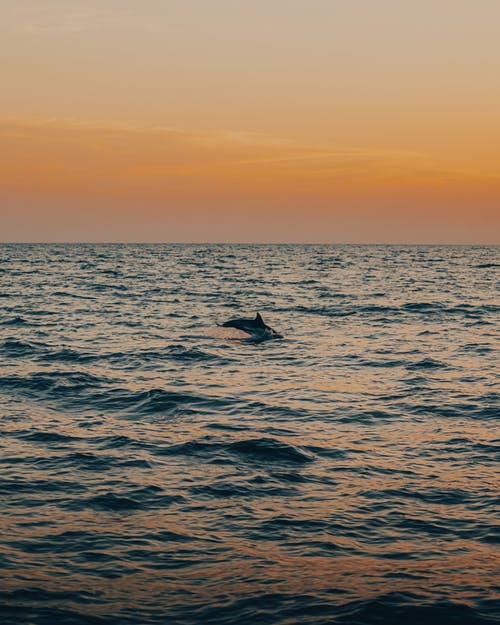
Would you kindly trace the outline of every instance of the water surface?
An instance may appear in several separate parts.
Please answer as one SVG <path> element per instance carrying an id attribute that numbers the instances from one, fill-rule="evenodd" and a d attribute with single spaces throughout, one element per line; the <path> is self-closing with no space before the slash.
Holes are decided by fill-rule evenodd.
<path id="1" fill-rule="evenodd" d="M 498 368 L 498 247 L 168 245 L 0 245 L 0 515 L 0 600 L 4 623 L 59 624 L 311 624 L 498 623 Z M 257 312 L 286 339 L 254 345 L 216 326 L 216 322 Z"/>

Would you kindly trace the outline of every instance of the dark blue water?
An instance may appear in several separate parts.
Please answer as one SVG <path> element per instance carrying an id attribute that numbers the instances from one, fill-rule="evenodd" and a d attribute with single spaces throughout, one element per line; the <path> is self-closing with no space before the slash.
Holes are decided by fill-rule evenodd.
<path id="1" fill-rule="evenodd" d="M 0 247 L 0 515 L 0 621 L 5 624 L 280 624 L 482 624 L 499 622 L 498 504 L 499 397 L 497 364 L 499 247 L 162 245 L 4 245 Z M 286 339 L 254 344 L 215 323 L 258 311 Z"/>

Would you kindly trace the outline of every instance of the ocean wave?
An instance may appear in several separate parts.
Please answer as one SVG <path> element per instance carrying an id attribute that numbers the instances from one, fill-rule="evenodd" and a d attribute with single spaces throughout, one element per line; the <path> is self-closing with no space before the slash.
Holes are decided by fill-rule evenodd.
<path id="1" fill-rule="evenodd" d="M 470 492 L 457 488 L 430 488 L 411 490 L 407 488 L 393 489 L 386 489 L 365 491 L 361 493 L 363 497 L 385 501 L 405 499 L 414 499 L 422 501 L 426 503 L 433 503 L 445 506 L 448 505 L 452 506 L 456 505 L 469 503 L 473 498 Z"/>
<path id="2" fill-rule="evenodd" d="M 151 349 L 132 352 L 125 356 L 129 359 L 136 359 L 142 362 L 150 362 L 160 360 L 169 360 L 181 362 L 185 361 L 189 363 L 196 361 L 215 361 L 224 362 L 228 360 L 210 352 L 196 347 L 186 347 L 182 345 L 168 345 L 159 349 Z"/>
<path id="3" fill-rule="evenodd" d="M 321 316 L 332 317 L 346 317 L 357 314 L 356 310 L 343 307 L 343 308 L 320 307 L 306 306 L 295 306 L 293 309 L 294 312 L 305 314 L 312 314 Z M 282 312 L 288 312 L 286 309 Z"/>
<path id="4" fill-rule="evenodd" d="M 391 592 L 379 597 L 366 600 L 351 602 L 339 609 L 334 622 L 343 625 L 399 625 L 403 623 L 410 625 L 446 623 L 446 625 L 493 625 L 488 615 L 464 602 L 443 600 L 436 600 L 430 597 L 423 597 L 419 594 Z"/>
<path id="5" fill-rule="evenodd" d="M 4 352 L 6 356 L 13 358 L 30 356 L 31 357 L 44 352 L 47 348 L 47 344 L 39 342 L 21 340 L 17 339 L 6 339 L 0 346 L 0 352 Z"/>
<path id="6" fill-rule="evenodd" d="M 296 489 L 276 484 L 248 483 L 244 483 L 228 481 L 219 481 L 209 484 L 191 487 L 190 492 L 197 496 L 214 498 L 219 500 L 230 498 L 244 498 L 251 500 L 262 497 L 283 497 L 294 493 Z"/>
<path id="7" fill-rule="evenodd" d="M 183 497 L 165 494 L 162 488 L 154 486 L 148 486 L 130 490 L 126 494 L 110 492 L 101 494 L 88 498 L 75 498 L 65 506 L 74 510 L 81 510 L 87 508 L 111 512 L 132 512 L 149 510 L 154 509 L 164 509 L 175 503 L 183 501 Z"/>
<path id="8" fill-rule="evenodd" d="M 382 360 L 365 360 L 360 363 L 364 366 L 372 367 L 379 368 L 377 367 L 383 368 L 402 367 L 407 365 L 407 362 L 399 359 L 386 359 Z"/>
<path id="9" fill-rule="evenodd" d="M 225 398 L 196 395 L 158 388 L 134 391 L 126 388 L 110 388 L 103 392 L 95 393 L 89 398 L 94 408 L 131 414 L 138 416 L 187 414 L 193 414 L 206 411 L 212 412 L 227 405 L 231 401 Z"/>
<path id="10" fill-rule="evenodd" d="M 48 397 L 49 392 L 51 397 L 74 397 L 75 392 L 83 392 L 109 383 L 109 379 L 81 371 L 53 371 L 51 372 L 37 372 L 27 375 L 9 375 L 0 377 L 0 391 L 5 390 L 14 390 L 18 393 L 23 393 L 29 396 L 36 395 Z"/>
<path id="11" fill-rule="evenodd" d="M 0 478 L 0 493 L 4 495 L 16 496 L 17 494 L 28 493 L 45 497 L 46 493 L 51 492 L 63 494 L 66 496 L 77 493 L 85 492 L 86 488 L 77 482 L 70 480 L 56 480 L 53 476 L 48 479 L 39 479 L 14 477 Z M 32 505 L 24 500 L 23 505 Z M 47 503 L 44 499 L 41 503 Z"/>
<path id="12" fill-rule="evenodd" d="M 100 359 L 99 356 L 86 353 L 82 353 L 74 349 L 68 348 L 60 348 L 62 349 L 51 350 L 39 356 L 39 360 L 51 362 L 87 363 Z"/>
<path id="13" fill-rule="evenodd" d="M 216 440 L 209 436 L 199 440 L 193 440 L 159 449 L 155 452 L 164 455 L 182 455 L 200 457 L 206 460 L 218 459 L 232 462 L 235 457 L 246 462 L 265 464 L 304 464 L 313 462 L 314 458 L 312 453 L 273 438 L 253 438 L 227 442 Z"/>
<path id="14" fill-rule="evenodd" d="M 259 438 L 255 439 L 246 439 L 233 442 L 227 448 L 228 453 L 235 453 L 241 457 L 250 458 L 260 461 L 258 462 L 301 464 L 312 462 L 314 458 L 311 454 L 294 446 L 272 438 Z"/>
<path id="15" fill-rule="evenodd" d="M 14 391 L 27 397 L 48 403 L 55 402 L 68 409 L 75 409 L 108 411 L 138 416 L 189 414 L 213 412 L 236 404 L 232 398 L 213 396 L 197 395 L 159 388 L 133 390 L 112 385 L 112 379 L 80 371 L 54 371 L 52 372 L 37 372 L 27 376 L 15 375 L 0 377 L 0 392 Z M 250 403 L 247 408 L 250 412 L 257 406 L 263 408 L 259 403 Z M 245 410 L 246 402 L 235 402 L 240 405 L 241 410 Z M 272 407 L 262 406 L 272 411 Z"/>
<path id="16" fill-rule="evenodd" d="M 423 315 L 439 319 L 444 319 L 448 316 L 463 316 L 469 318 L 479 317 L 485 313 L 498 312 L 499 307 L 492 304 L 473 305 L 469 304 L 452 305 L 440 302 L 407 302 L 400 305 L 360 304 L 347 303 L 342 301 L 334 306 L 308 306 L 298 305 L 293 307 L 294 312 L 330 317 L 348 317 L 354 315 L 360 316 L 371 315 L 381 315 L 386 322 L 395 319 L 401 319 L 403 315 Z M 281 312 L 289 312 L 285 309 L 277 309 Z"/>
<path id="17" fill-rule="evenodd" d="M 5 326 L 17 326 L 15 327 L 21 326 L 34 325 L 29 323 L 27 319 L 23 317 L 18 315 L 18 316 L 11 317 L 0 321 L 0 325 Z"/>
<path id="18" fill-rule="evenodd" d="M 101 453 L 81 452 L 75 452 L 73 453 L 67 453 L 64 458 L 59 459 L 59 466 L 62 467 L 66 466 L 75 468 L 80 471 L 101 472 L 112 470 L 119 470 L 126 467 L 148 468 L 152 465 L 144 459 L 105 455 Z"/>
<path id="19" fill-rule="evenodd" d="M 52 444 L 63 443 L 65 444 L 72 441 L 79 440 L 79 438 L 74 436 L 67 435 L 53 430 L 49 431 L 32 431 L 25 433 L 19 433 L 17 437 L 30 442 L 39 442 Z"/>
<path id="20" fill-rule="evenodd" d="M 121 434 L 117 435 L 109 436 L 99 436 L 94 439 L 94 443 L 98 445 L 101 449 L 119 449 L 124 447 L 128 447 L 132 449 L 141 449 L 145 446 L 143 441 L 139 441 L 132 437 Z"/>
<path id="21" fill-rule="evenodd" d="M 449 366 L 441 361 L 430 358 L 425 358 L 421 360 L 407 364 L 406 363 L 406 368 L 411 371 L 415 370 L 424 369 L 441 369 Z"/>

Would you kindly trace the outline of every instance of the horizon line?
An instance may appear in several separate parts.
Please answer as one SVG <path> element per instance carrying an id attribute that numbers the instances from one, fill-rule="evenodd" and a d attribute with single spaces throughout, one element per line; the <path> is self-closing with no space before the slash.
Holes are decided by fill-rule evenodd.
<path id="1" fill-rule="evenodd" d="M 339 246 L 348 245 L 353 246 L 357 245 L 362 246 L 441 246 L 470 247 L 474 246 L 481 247 L 493 247 L 500 246 L 500 242 L 496 243 L 474 242 L 369 242 L 358 242 L 352 241 L 348 242 L 294 241 L 267 241 L 269 242 L 257 241 L 84 241 L 28 241 L 23 240 L 19 241 L 0 241 L 0 245 L 264 245 L 309 245 L 313 246 L 326 245 L 335 245 Z"/>

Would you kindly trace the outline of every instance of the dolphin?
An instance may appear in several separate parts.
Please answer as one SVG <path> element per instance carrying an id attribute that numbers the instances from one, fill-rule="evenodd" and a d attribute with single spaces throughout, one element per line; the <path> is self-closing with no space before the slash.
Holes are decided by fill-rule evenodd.
<path id="1" fill-rule="evenodd" d="M 231 327 L 242 331 L 250 335 L 252 340 L 259 341 L 282 338 L 283 336 L 267 325 L 264 321 L 260 313 L 257 313 L 255 319 L 241 318 L 233 319 L 229 320 L 222 324 L 219 324 L 223 327 Z"/>

